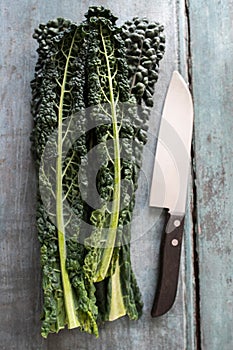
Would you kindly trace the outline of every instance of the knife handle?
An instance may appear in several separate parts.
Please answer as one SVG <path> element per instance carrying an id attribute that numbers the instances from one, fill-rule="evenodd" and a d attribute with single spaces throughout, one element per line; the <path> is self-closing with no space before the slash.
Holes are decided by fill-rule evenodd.
<path id="1" fill-rule="evenodd" d="M 161 245 L 161 262 L 160 271 L 157 290 L 156 293 L 151 313 L 151 316 L 154 317 L 160 316 L 166 313 L 172 306 L 175 300 L 178 282 L 181 250 L 184 225 L 184 215 L 175 215 L 168 213 L 168 217 L 167 221 L 165 225 L 165 233 L 162 240 Z"/>

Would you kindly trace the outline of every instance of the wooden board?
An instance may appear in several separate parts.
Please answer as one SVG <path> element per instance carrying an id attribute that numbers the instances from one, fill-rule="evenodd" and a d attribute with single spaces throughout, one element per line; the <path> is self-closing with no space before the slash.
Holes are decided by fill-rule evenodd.
<path id="1" fill-rule="evenodd" d="M 90 1 L 64 0 L 60 1 L 18 0 L 12 2 L 0 0 L 1 18 L 0 69 L 1 92 L 0 145 L 0 205 L 1 211 L 0 270 L 0 349 L 5 350 L 64 350 L 78 349 L 83 350 L 102 350 L 169 349 L 195 349 L 195 318 L 193 290 L 192 216 L 187 214 L 186 231 L 178 293 L 175 305 L 169 313 L 159 319 L 151 319 L 150 314 L 158 272 L 159 245 L 164 221 L 164 217 L 159 210 L 147 208 L 148 190 L 153 165 L 152 161 L 155 150 L 155 137 L 159 123 L 163 102 L 172 71 L 179 68 L 186 78 L 186 30 L 184 1 L 171 0 L 167 2 L 150 0 L 144 1 L 134 0 L 126 1 Z M 130 322 L 125 318 L 105 325 L 101 330 L 99 339 L 79 332 L 79 330 L 63 331 L 56 335 L 50 335 L 47 341 L 40 336 L 40 322 L 41 302 L 39 248 L 35 225 L 36 184 L 34 166 L 30 152 L 30 143 L 29 138 L 32 126 L 32 119 L 30 113 L 30 82 L 33 77 L 36 60 L 36 44 L 31 37 L 34 29 L 40 23 L 59 16 L 66 17 L 79 22 L 90 5 L 101 4 L 109 8 L 120 18 L 119 23 L 136 16 L 144 16 L 164 24 L 167 44 L 166 53 L 161 65 L 159 81 L 154 99 L 155 106 L 150 128 L 150 141 L 144 153 L 144 174 L 141 178 L 141 187 L 143 195 L 137 196 L 139 212 L 143 209 L 145 214 L 141 219 L 140 228 L 143 234 L 132 242 L 132 261 L 143 296 L 145 306 L 142 318 L 136 322 Z M 188 204 L 188 214 L 192 205 Z M 149 229 L 143 231 L 145 225 Z M 136 227 L 132 231 L 140 229 Z M 190 199 L 192 193 L 190 188 Z"/>
<path id="2" fill-rule="evenodd" d="M 199 264 L 200 298 L 200 319 L 201 345 L 203 349 L 216 350 L 220 349 L 229 350 L 233 349 L 233 257 L 232 253 L 233 243 L 233 224 L 232 215 L 233 193 L 233 144 L 232 140 L 233 124 L 232 102 L 233 94 L 233 31 L 232 27 L 233 9 L 233 0 L 216 1 L 190 0 L 191 49 L 192 71 L 192 81 L 195 105 L 195 148 L 197 219 L 196 223 Z"/>

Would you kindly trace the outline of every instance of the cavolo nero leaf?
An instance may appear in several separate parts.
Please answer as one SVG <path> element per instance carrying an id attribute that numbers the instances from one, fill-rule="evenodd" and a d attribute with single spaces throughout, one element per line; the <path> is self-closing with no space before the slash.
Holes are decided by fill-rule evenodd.
<path id="1" fill-rule="evenodd" d="M 80 162 L 85 159 L 86 155 L 85 135 L 82 134 L 85 129 L 85 113 L 81 111 L 85 106 L 83 97 L 84 93 L 85 77 L 84 64 L 86 51 L 82 27 L 63 20 L 59 19 L 41 26 L 36 35 L 40 45 L 38 50 L 39 56 L 35 78 L 32 84 L 33 97 L 32 108 L 35 124 L 32 136 L 37 159 L 40 166 L 40 191 L 38 197 L 38 211 L 37 218 L 41 248 L 42 280 L 44 292 L 44 314 L 42 318 L 42 335 L 46 337 L 48 333 L 58 331 L 66 325 L 70 328 L 78 327 L 88 332 L 98 334 L 96 323 L 97 309 L 95 304 L 94 287 L 85 280 L 81 267 L 84 256 L 84 247 L 77 243 L 83 211 L 83 205 L 79 189 L 77 178 Z M 72 147 L 70 141 L 73 132 L 77 133 L 78 128 L 81 136 Z M 78 112 L 79 121 L 74 124 L 73 117 Z M 80 219 L 78 225 L 71 217 Z"/>
<path id="2" fill-rule="evenodd" d="M 42 25 L 34 32 L 39 44 L 35 78 L 32 82 L 32 112 L 34 119 L 34 128 L 32 134 L 33 147 L 37 162 L 39 181 L 37 221 L 39 238 L 41 245 L 42 284 L 44 295 L 44 302 L 42 320 L 42 334 L 45 338 L 51 332 L 57 332 L 66 326 L 98 335 L 98 321 L 113 320 L 127 314 L 132 319 L 136 319 L 142 314 L 142 305 L 141 296 L 131 264 L 130 255 L 131 224 L 138 178 L 142 160 L 142 151 L 147 139 L 146 134 L 154 85 L 158 76 L 158 64 L 163 55 L 164 45 L 163 28 L 158 24 L 136 18 L 127 22 L 120 28 L 115 25 L 116 17 L 108 10 L 101 7 L 91 7 L 86 15 L 86 20 L 79 25 L 60 18 Z M 84 200 L 92 198 L 93 172 L 95 165 L 99 167 L 96 178 L 96 186 L 100 196 L 93 208 Z M 96 149 L 96 162 L 90 167 L 91 160 L 89 154 L 92 149 Z M 89 124 L 96 126 L 89 130 Z M 82 237 L 87 237 L 82 243 Z"/>
<path id="3" fill-rule="evenodd" d="M 97 106 L 89 118 L 102 118 L 102 123 L 96 128 L 94 138 L 99 146 L 97 156 L 101 158 L 103 164 L 99 171 L 98 182 L 98 188 L 102 201 L 100 208 L 93 210 L 90 216 L 90 220 L 94 228 L 90 237 L 86 240 L 87 254 L 85 258 L 84 270 L 91 281 L 96 282 L 97 294 L 97 305 L 102 305 L 99 309 L 99 317 L 103 320 L 112 320 L 127 314 L 135 320 L 141 313 L 142 304 L 140 294 L 131 268 L 127 270 L 129 274 L 125 275 L 131 295 L 130 302 L 132 306 L 130 311 L 127 302 L 127 298 L 123 298 L 123 294 L 120 273 L 124 268 L 125 264 L 130 263 L 129 248 L 127 254 L 120 254 L 127 249 L 122 250 L 121 244 L 129 244 L 130 238 L 130 230 L 124 231 L 124 226 L 129 223 L 132 210 L 130 200 L 125 200 L 130 196 L 129 191 L 133 192 L 133 183 L 132 178 L 138 170 L 138 165 L 131 160 L 135 152 L 141 150 L 142 144 L 140 140 L 133 151 L 132 143 L 136 142 L 134 137 L 138 129 L 131 126 L 135 119 L 140 120 L 137 115 L 136 100 L 132 97 L 130 101 L 127 63 L 125 57 L 125 48 L 118 28 L 114 25 L 115 19 L 110 21 L 90 11 L 88 16 L 92 15 L 91 20 L 87 20 L 88 27 L 87 31 L 91 32 L 92 43 L 89 47 L 89 54 L 87 60 L 88 82 L 91 86 L 88 96 L 88 102 Z M 104 298 L 104 290 L 109 292 Z M 125 242 L 121 237 L 126 234 Z M 134 305 L 134 313 L 132 311 Z"/>
<path id="4" fill-rule="evenodd" d="M 108 273 L 114 248 L 117 232 L 119 218 L 121 194 L 121 160 L 119 130 L 121 111 L 120 112 L 119 102 L 128 99 L 127 71 L 124 67 L 125 62 L 123 44 L 118 33 L 118 30 L 111 21 L 102 15 L 97 17 L 98 11 L 90 11 L 87 16 L 87 30 L 93 39 L 89 46 L 89 54 L 87 58 L 87 79 L 90 87 L 88 90 L 88 105 L 97 105 L 89 117 L 93 119 L 100 118 L 100 124 L 96 128 L 94 137 L 97 143 L 101 145 L 98 155 L 103 158 L 103 162 L 106 166 L 101 169 L 105 176 L 109 174 L 109 183 L 106 187 L 106 181 L 100 186 L 101 177 L 98 180 L 99 184 L 98 188 L 102 201 L 102 207 L 92 212 L 90 218 L 91 222 L 96 228 L 92 236 L 86 242 L 92 245 L 94 250 L 102 241 L 102 248 L 97 248 L 97 257 L 99 260 L 96 264 L 96 270 L 91 265 L 90 270 L 94 282 L 103 280 Z M 113 152 L 108 152 L 108 141 L 112 141 L 112 146 Z M 93 254 L 91 250 L 90 254 L 91 258 Z M 107 204 L 111 199 L 111 204 Z M 93 237 L 94 241 L 90 242 Z"/>

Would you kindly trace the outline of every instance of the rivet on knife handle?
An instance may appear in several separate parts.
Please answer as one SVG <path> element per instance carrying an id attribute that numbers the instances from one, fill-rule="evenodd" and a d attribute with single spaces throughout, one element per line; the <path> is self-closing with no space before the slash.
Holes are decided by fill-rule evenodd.
<path id="1" fill-rule="evenodd" d="M 160 316 L 166 313 L 172 306 L 174 302 L 176 295 L 179 274 L 180 258 L 182 242 L 182 238 L 184 225 L 184 216 L 172 215 L 168 213 L 168 219 L 165 227 L 165 231 L 163 239 L 161 245 L 161 261 L 160 272 L 157 289 L 151 313 L 152 317 Z"/>

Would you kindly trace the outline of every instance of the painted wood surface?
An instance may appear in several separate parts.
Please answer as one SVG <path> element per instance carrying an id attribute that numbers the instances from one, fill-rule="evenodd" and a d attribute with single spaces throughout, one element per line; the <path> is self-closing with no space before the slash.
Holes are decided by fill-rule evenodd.
<path id="1" fill-rule="evenodd" d="M 233 227 L 232 215 L 233 195 L 233 144 L 232 140 L 233 126 L 233 112 L 232 108 L 233 90 L 233 1 L 229 0 L 216 1 L 190 0 L 189 12 L 190 16 L 191 36 L 192 81 L 195 105 L 195 155 L 196 177 L 197 223 L 197 244 L 199 259 L 200 305 L 201 344 L 203 349 L 215 350 L 220 349 L 229 350 L 233 349 Z"/>

